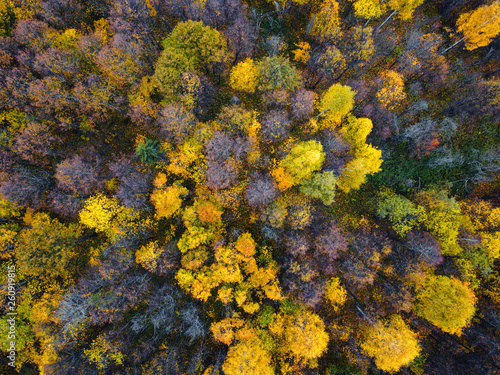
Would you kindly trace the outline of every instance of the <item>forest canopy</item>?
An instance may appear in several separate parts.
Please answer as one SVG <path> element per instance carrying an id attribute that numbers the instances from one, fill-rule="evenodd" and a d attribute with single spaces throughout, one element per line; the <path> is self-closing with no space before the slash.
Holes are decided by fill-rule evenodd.
<path id="1" fill-rule="evenodd" d="M 240 375 L 496 374 L 500 373 L 500 1 L 490 0 L 276 0 L 3 0 L 0 4 L 0 260 L 3 302 L 0 306 L 0 374 L 78 375 L 155 374 Z"/>

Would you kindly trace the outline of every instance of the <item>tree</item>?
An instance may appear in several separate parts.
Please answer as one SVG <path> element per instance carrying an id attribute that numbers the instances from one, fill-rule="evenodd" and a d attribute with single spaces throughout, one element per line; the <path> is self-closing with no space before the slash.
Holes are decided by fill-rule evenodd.
<path id="1" fill-rule="evenodd" d="M 289 60 L 280 56 L 265 57 L 259 64 L 258 68 L 259 70 L 259 78 L 258 89 L 263 91 L 282 90 L 294 90 L 300 86 L 301 77 L 294 66 L 292 66 Z"/>
<path id="2" fill-rule="evenodd" d="M 403 237 L 417 225 L 419 220 L 419 216 L 423 214 L 423 208 L 419 207 L 417 208 L 415 204 L 403 196 L 383 192 L 379 194 L 376 213 L 379 217 L 388 219 L 393 224 L 393 228 L 397 234 Z"/>
<path id="3" fill-rule="evenodd" d="M 328 38 L 333 36 L 337 30 L 339 23 L 339 3 L 335 0 L 324 0 L 321 4 L 318 12 L 313 15 L 311 20 L 312 24 L 311 31 L 310 29 L 311 34 L 320 38 Z"/>
<path id="4" fill-rule="evenodd" d="M 23 159 L 39 165 L 47 164 L 49 160 L 58 155 L 58 153 L 54 148 L 61 143 L 61 139 L 51 133 L 47 124 L 38 122 L 29 122 L 26 126 L 19 131 L 15 138 L 15 139 L 11 149 Z"/>
<path id="5" fill-rule="evenodd" d="M 328 282 L 325 291 L 325 298 L 329 305 L 336 311 L 347 301 L 347 293 L 344 287 L 340 283 L 340 279 L 336 277 L 332 277 Z"/>
<path id="6" fill-rule="evenodd" d="M 381 370 L 391 373 L 397 372 L 401 367 L 409 365 L 419 354 L 421 350 L 414 332 L 410 329 L 399 315 L 393 315 L 383 322 L 369 323 L 373 324 L 369 327 L 361 344 L 362 349 L 369 355 L 374 357 L 376 366 Z"/>
<path id="7" fill-rule="evenodd" d="M 256 337 L 251 339 L 243 340 L 236 344 L 230 347 L 225 361 L 222 368 L 225 374 L 230 375 L 238 375 L 242 374 L 255 375 L 272 375 L 274 372 L 271 366 L 271 358 L 269 353 L 264 348 L 260 340 Z"/>
<path id="8" fill-rule="evenodd" d="M 299 89 L 295 94 L 293 98 L 293 105 L 291 110 L 293 118 L 298 121 L 303 121 L 308 119 L 312 114 L 314 110 L 314 105 L 316 97 L 315 92 L 303 89 Z"/>
<path id="9" fill-rule="evenodd" d="M 77 195 L 81 195 L 85 196 L 94 191 L 99 190 L 104 186 L 104 182 L 99 170 L 100 164 L 99 157 L 92 152 L 91 151 L 89 157 L 85 158 L 79 155 L 75 155 L 72 157 L 63 161 L 57 165 L 55 176 L 59 188 Z"/>
<path id="10" fill-rule="evenodd" d="M 355 15 L 366 19 L 379 18 L 383 13 L 378 0 L 356 0 L 353 4 Z"/>
<path id="11" fill-rule="evenodd" d="M 160 128 L 160 134 L 167 139 L 178 144 L 182 142 L 191 132 L 196 122 L 196 120 L 192 112 L 183 105 L 175 103 L 176 104 L 167 104 L 159 110 L 158 114 L 157 123 Z"/>
<path id="12" fill-rule="evenodd" d="M 252 59 L 249 58 L 239 63 L 232 68 L 230 75 L 230 85 L 233 89 L 245 92 L 252 93 L 256 90 L 258 82 L 259 75 L 259 71 L 258 66 Z"/>
<path id="13" fill-rule="evenodd" d="M 67 275 L 69 267 L 75 259 L 77 255 L 75 246 L 82 232 L 82 227 L 78 224 L 73 224 L 65 225 L 61 223 L 56 219 L 51 219 L 49 215 L 45 213 L 36 213 L 35 215 L 27 214 L 24 219 L 28 227 L 22 230 L 19 235 L 16 246 L 16 256 L 21 270 L 27 274 L 32 275 L 37 275 L 45 272 L 53 276 L 60 275 Z"/>
<path id="14" fill-rule="evenodd" d="M 325 330 L 325 326 L 323 320 L 316 314 L 310 311 L 304 309 L 292 314 L 284 314 L 276 318 L 271 324 L 269 328 L 271 333 L 276 339 L 280 346 L 280 350 L 284 352 L 291 352 L 291 354 L 300 359 L 312 360 L 319 357 L 326 351 L 329 339 L 328 333 Z"/>
<path id="15" fill-rule="evenodd" d="M 327 171 L 320 173 L 318 172 L 314 173 L 312 177 L 302 182 L 299 189 L 302 193 L 310 197 L 321 199 L 322 203 L 326 205 L 331 205 L 333 202 L 335 194 L 335 188 L 337 181 L 332 171 Z"/>
<path id="16" fill-rule="evenodd" d="M 259 173 L 255 173 L 249 177 L 249 182 L 245 190 L 245 197 L 250 205 L 250 206 L 255 208 L 260 207 L 266 207 L 273 201 L 277 194 L 276 186 L 274 182 L 270 176 Z"/>
<path id="17" fill-rule="evenodd" d="M 500 32 L 500 2 L 495 1 L 490 5 L 483 5 L 471 12 L 464 13 L 457 19 L 457 31 L 464 34 L 464 38 L 466 41 L 466 49 L 471 50 L 488 45 Z"/>
<path id="18" fill-rule="evenodd" d="M 52 184 L 52 182 L 48 175 L 43 171 L 37 171 L 20 168 L 18 170 L 10 174 L 2 183 L 0 187 L 0 192 L 1 196 L 11 202 L 23 207 L 27 207 L 35 209 L 39 209 L 46 204 L 47 193 Z"/>
<path id="19" fill-rule="evenodd" d="M 380 80 L 380 88 L 376 96 L 379 102 L 385 107 L 391 109 L 395 109 L 398 103 L 406 98 L 406 94 L 404 91 L 404 84 L 403 77 L 395 71 L 391 70 L 384 72 Z"/>
<path id="20" fill-rule="evenodd" d="M 286 111 L 280 110 L 270 110 L 266 115 L 263 120 L 261 124 L 260 136 L 261 140 L 267 143 L 276 143 L 282 140 L 288 136 L 291 125 L 290 120 Z"/>
<path id="21" fill-rule="evenodd" d="M 335 121 L 338 122 L 352 110 L 354 106 L 354 97 L 356 93 L 350 87 L 339 84 L 334 84 L 324 93 L 317 107 L 321 115 L 331 118 Z"/>
<path id="22" fill-rule="evenodd" d="M 125 222 L 133 217 L 130 216 L 131 210 L 121 206 L 115 198 L 109 198 L 101 194 L 98 194 L 87 199 L 84 207 L 79 214 L 80 222 L 85 225 L 97 231 L 112 235 L 114 230 L 121 222 Z"/>
<path id="23" fill-rule="evenodd" d="M 137 82 L 144 75 L 147 70 L 147 52 L 139 41 L 131 35 L 119 33 L 114 35 L 110 43 L 103 47 L 97 55 L 96 63 L 107 78 L 110 84 L 116 87 L 121 88 L 132 85 Z"/>
<path id="24" fill-rule="evenodd" d="M 409 20 L 412 16 L 414 9 L 421 5 L 424 0 L 388 0 L 388 7 L 394 11 L 394 12 L 398 12 L 399 17 L 403 20 Z"/>
<path id="25" fill-rule="evenodd" d="M 272 173 L 277 183 L 279 188 L 283 190 L 295 184 L 298 184 L 312 176 L 313 172 L 320 169 L 324 160 L 324 154 L 322 144 L 316 141 L 312 140 L 299 143 L 292 148 L 285 158 L 280 161 L 277 167 Z"/>
<path id="26" fill-rule="evenodd" d="M 444 259 L 440 252 L 441 247 L 439 243 L 433 236 L 426 232 L 422 230 L 416 230 L 411 232 L 406 235 L 406 246 L 411 250 L 415 252 L 427 263 L 431 266 L 436 266 L 440 264 Z"/>
<path id="27" fill-rule="evenodd" d="M 347 192 L 352 189 L 358 189 L 366 180 L 366 176 L 377 172 L 381 170 L 382 161 L 381 156 L 382 152 L 370 145 L 366 145 L 356 150 L 355 153 L 354 159 L 350 160 L 345 166 L 338 183 L 338 187 L 345 192 Z"/>
<path id="28" fill-rule="evenodd" d="M 416 296 L 416 300 L 414 304 L 414 309 L 417 314 L 446 332 L 460 335 L 463 328 L 470 324 L 472 318 L 475 312 L 475 306 L 476 298 L 472 290 L 462 281 L 444 276 L 429 276 L 424 283 Z"/>
<path id="29" fill-rule="evenodd" d="M 213 71 L 216 65 L 224 62 L 227 47 L 227 43 L 221 34 L 216 30 L 208 26 L 204 26 L 202 22 L 188 21 L 186 22 L 179 22 L 162 44 L 164 48 L 156 64 L 154 76 L 159 86 L 161 92 L 169 95 L 176 94 L 179 88 L 180 79 L 183 72 L 194 71 L 204 71 L 208 73 Z"/>
<path id="30" fill-rule="evenodd" d="M 182 202 L 181 196 L 185 195 L 189 192 L 187 189 L 177 184 L 173 184 L 175 185 L 170 186 L 165 189 L 158 189 L 153 192 L 151 196 L 151 200 L 156 208 L 156 214 L 158 218 L 164 217 L 169 218 L 173 215 L 180 209 Z"/>
<path id="31" fill-rule="evenodd" d="M 14 27 L 15 17 L 14 8 L 11 2 L 7 0 L 0 5 L 0 37 L 7 37 L 11 36 L 12 31 Z"/>
<path id="32" fill-rule="evenodd" d="M 139 141 L 136 148 L 136 154 L 140 157 L 141 161 L 147 164 L 155 164 L 159 159 L 162 153 L 160 149 L 159 142 L 148 138 Z"/>

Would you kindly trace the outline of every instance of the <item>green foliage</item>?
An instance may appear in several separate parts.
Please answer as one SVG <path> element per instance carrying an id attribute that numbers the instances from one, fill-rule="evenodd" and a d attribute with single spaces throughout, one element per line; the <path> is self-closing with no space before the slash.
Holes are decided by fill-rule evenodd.
<path id="1" fill-rule="evenodd" d="M 416 300 L 414 304 L 414 309 L 417 314 L 448 333 L 461 335 L 462 329 L 470 324 L 475 311 L 475 306 L 476 298 L 472 290 L 464 283 L 456 279 L 443 276 L 429 276 L 416 296 Z"/>
<path id="2" fill-rule="evenodd" d="M 289 59 L 279 56 L 265 57 L 259 64 L 258 68 L 259 70 L 259 78 L 258 89 L 263 91 L 282 90 L 294 90 L 300 86 L 301 79 L 300 75 L 294 66 L 290 63 Z"/>
<path id="3" fill-rule="evenodd" d="M 383 192 L 378 195 L 376 214 L 380 217 L 388 220 L 393 224 L 393 228 L 402 238 L 416 226 L 417 226 L 424 211 L 422 207 L 418 207 L 408 199 L 402 196 L 384 192 Z"/>
<path id="4" fill-rule="evenodd" d="M 139 141 L 135 151 L 137 156 L 141 159 L 141 161 L 147 164 L 155 164 L 161 156 L 162 152 L 159 145 L 158 141 L 147 138 L 143 142 L 143 140 Z"/>
<path id="5" fill-rule="evenodd" d="M 256 319 L 258 324 L 262 327 L 265 327 L 269 325 L 273 320 L 275 316 L 275 312 L 272 306 L 265 304 L 261 309 L 258 314 Z"/>
<path id="6" fill-rule="evenodd" d="M 226 41 L 218 31 L 210 27 L 206 26 L 200 21 L 179 22 L 162 44 L 164 48 L 156 64 L 155 69 L 154 78 L 161 92 L 168 95 L 173 95 L 177 93 L 180 87 L 181 76 L 183 72 L 196 71 L 209 72 L 214 63 L 223 63 L 226 55 L 227 45 Z"/>
<path id="7" fill-rule="evenodd" d="M 314 173 L 312 177 L 302 182 L 299 189 L 302 193 L 310 197 L 321 199 L 325 205 L 330 205 L 333 203 L 335 194 L 335 188 L 337 180 L 332 171 L 325 172 L 319 173 Z"/>

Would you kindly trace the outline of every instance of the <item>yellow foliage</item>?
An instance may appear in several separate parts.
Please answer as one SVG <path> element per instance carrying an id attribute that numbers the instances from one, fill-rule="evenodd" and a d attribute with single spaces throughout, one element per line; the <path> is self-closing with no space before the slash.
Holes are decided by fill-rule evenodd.
<path id="1" fill-rule="evenodd" d="M 364 145 L 363 147 L 356 151 L 355 157 L 347 163 L 341 175 L 337 186 L 345 192 L 347 192 L 352 189 L 358 189 L 366 180 L 366 176 L 369 174 L 373 174 L 381 170 L 382 161 L 381 156 L 381 151 L 369 145 Z"/>
<path id="2" fill-rule="evenodd" d="M 157 265 L 157 261 L 163 251 L 162 248 L 158 245 L 158 241 L 153 241 L 142 247 L 136 252 L 136 262 L 149 271 L 152 272 L 156 269 Z"/>
<path id="3" fill-rule="evenodd" d="M 271 366 L 271 358 L 269 353 L 264 348 L 260 340 L 257 337 L 251 340 L 244 340 L 230 347 L 225 361 L 222 368 L 226 375 L 273 375 L 274 372 Z"/>
<path id="4" fill-rule="evenodd" d="M 224 287 L 219 288 L 218 293 L 218 299 L 224 304 L 229 304 L 233 299 L 233 288 L 231 288 L 227 286 L 222 286 Z"/>
<path id="5" fill-rule="evenodd" d="M 429 276 L 416 296 L 416 301 L 414 305 L 415 312 L 446 332 L 460 335 L 463 328 L 469 325 L 475 312 L 475 306 L 476 298 L 473 291 L 469 288 L 467 284 L 457 279 L 444 276 Z"/>
<path id="6" fill-rule="evenodd" d="M 380 5 L 378 0 L 357 0 L 353 3 L 355 14 L 356 16 L 361 17 L 368 19 L 369 18 L 379 18 L 383 13 Z"/>
<path id="7" fill-rule="evenodd" d="M 301 63 L 306 64 L 310 57 L 311 52 L 311 48 L 309 43 L 305 42 L 300 42 L 296 44 L 297 49 L 293 50 L 294 56 L 294 60 Z"/>
<path id="8" fill-rule="evenodd" d="M 420 353 L 420 347 L 416 338 L 416 334 L 408 327 L 399 315 L 393 315 L 384 323 L 377 322 L 374 326 L 370 326 L 361 345 L 362 349 L 369 355 L 374 357 L 375 363 L 378 368 L 384 371 L 391 373 L 397 372 L 401 367 L 409 365 Z"/>
<path id="9" fill-rule="evenodd" d="M 493 258 L 491 259 L 496 259 L 500 258 L 500 232 L 493 233 L 481 233 L 482 241 L 482 245 L 488 257 Z"/>
<path id="10" fill-rule="evenodd" d="M 340 279 L 336 277 L 329 279 L 326 287 L 325 294 L 325 298 L 329 303 L 332 307 L 334 311 L 339 309 L 347 300 L 347 293 L 344 287 L 340 283 Z"/>
<path id="11" fill-rule="evenodd" d="M 240 252 L 243 256 L 248 257 L 252 257 L 255 253 L 255 246 L 256 246 L 255 242 L 249 233 L 243 233 L 242 236 L 241 234 L 235 244 L 235 249 Z"/>
<path id="12" fill-rule="evenodd" d="M 125 356 L 119 351 L 115 349 L 113 345 L 106 338 L 101 335 L 97 339 L 92 342 L 89 349 L 85 349 L 84 353 L 88 360 L 96 365 L 98 369 L 102 371 L 107 369 L 113 363 L 117 365 L 122 365 Z"/>
<path id="13" fill-rule="evenodd" d="M 238 317 L 232 318 L 225 318 L 219 322 L 215 322 L 211 324 L 210 329 L 213 335 L 215 340 L 219 341 L 227 345 L 231 345 L 235 337 L 235 331 L 239 329 L 244 326 L 245 322 L 244 320 Z"/>
<path id="14" fill-rule="evenodd" d="M 182 204 L 182 195 L 188 194 L 188 190 L 180 185 L 175 184 L 164 189 L 158 189 L 154 191 L 151 195 L 151 200 L 156 209 L 156 217 L 159 218 L 166 217 L 164 218 L 169 218 L 175 214 L 180 208 Z"/>
<path id="15" fill-rule="evenodd" d="M 457 21 L 457 30 L 464 34 L 466 42 L 466 49 L 471 50 L 488 45 L 500 32 L 500 3 L 496 1 L 490 5 L 483 5 L 471 12 L 462 14 Z"/>
<path id="16" fill-rule="evenodd" d="M 167 176 L 163 173 L 159 172 L 155 178 L 153 182 L 153 185 L 158 189 L 159 189 L 163 188 L 166 184 L 167 180 Z"/>
<path id="17" fill-rule="evenodd" d="M 340 23 L 339 14 L 339 3 L 335 0 L 324 0 L 320 6 L 320 10 L 313 15 L 313 24 L 311 30 L 311 35 L 315 35 L 319 37 L 323 37 L 326 38 L 334 35 L 338 31 L 339 21 Z"/>
<path id="18" fill-rule="evenodd" d="M 404 91 L 404 84 L 403 77 L 398 73 L 394 71 L 390 70 L 383 73 L 382 76 L 382 85 L 376 96 L 379 102 L 385 107 L 389 109 L 394 110 L 399 102 L 403 101 L 406 97 L 406 93 Z"/>
<path id="19" fill-rule="evenodd" d="M 302 310 L 290 315 L 280 315 L 270 324 L 269 328 L 270 332 L 280 344 L 280 350 L 283 352 L 291 352 L 291 354 L 300 359 L 312 360 L 321 356 L 326 350 L 328 344 L 329 338 L 328 334 L 325 330 L 324 321 L 316 314 L 306 310 Z"/>
<path id="20" fill-rule="evenodd" d="M 230 75 L 230 85 L 233 89 L 245 92 L 251 93 L 255 92 L 258 82 L 259 74 L 258 65 L 251 59 L 249 58 L 239 63 L 232 68 Z"/>
<path id="21" fill-rule="evenodd" d="M 135 217 L 137 215 L 132 215 L 132 209 L 127 209 L 119 204 L 116 198 L 109 198 L 101 194 L 88 198 L 85 202 L 85 206 L 80 212 L 79 217 L 81 223 L 99 232 L 103 232 L 108 234 L 112 234 L 114 228 L 121 222 L 125 222 Z"/>

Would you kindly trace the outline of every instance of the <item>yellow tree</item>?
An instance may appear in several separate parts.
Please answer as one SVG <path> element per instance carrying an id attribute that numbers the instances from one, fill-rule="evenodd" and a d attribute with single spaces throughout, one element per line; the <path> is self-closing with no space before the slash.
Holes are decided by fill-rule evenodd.
<path id="1" fill-rule="evenodd" d="M 249 58 L 239 63 L 232 68 L 230 75 L 230 85 L 233 89 L 245 92 L 251 93 L 255 92 L 258 82 L 259 72 L 258 65 L 251 59 Z"/>
<path id="2" fill-rule="evenodd" d="M 243 374 L 248 375 L 273 375 L 274 372 L 271 366 L 271 358 L 269 352 L 264 347 L 261 341 L 256 337 L 249 340 L 243 340 L 236 344 L 230 347 L 225 361 L 222 368 L 226 375 L 239 375 Z"/>
<path id="3" fill-rule="evenodd" d="M 406 98 L 406 94 L 404 91 L 404 81 L 402 76 L 398 73 L 394 71 L 390 70 L 382 74 L 381 81 L 381 87 L 376 96 L 379 102 L 385 107 L 389 109 L 394 110 L 397 104 Z"/>
<path id="4" fill-rule="evenodd" d="M 462 14 L 457 21 L 457 30 L 464 34 L 464 38 L 457 42 L 452 47 L 463 40 L 466 40 L 466 48 L 469 50 L 473 50 L 480 47 L 483 47 L 489 44 L 493 38 L 500 34 L 500 1 L 496 1 L 490 5 L 484 5 L 474 10 L 474 11 Z"/>
<path id="5" fill-rule="evenodd" d="M 382 163 L 381 155 L 381 151 L 366 143 L 366 139 L 373 126 L 371 120 L 364 118 L 359 119 L 352 116 L 342 124 L 342 132 L 345 138 L 351 145 L 351 152 L 354 158 L 347 163 L 340 177 L 338 184 L 339 188 L 346 192 L 350 190 L 359 188 L 366 180 L 366 176 L 375 173 L 379 171 Z"/>
<path id="6" fill-rule="evenodd" d="M 475 295 L 468 285 L 457 279 L 444 276 L 429 276 L 416 296 L 416 301 L 414 305 L 415 312 L 420 316 L 426 319 L 444 331 L 453 334 L 461 334 L 462 329 L 470 323 L 475 311 Z"/>
<path id="7" fill-rule="evenodd" d="M 111 236 L 114 230 L 120 222 L 126 222 L 132 218 L 132 210 L 120 205 L 116 198 L 110 198 L 100 194 L 86 199 L 84 208 L 80 212 L 79 217 L 81 223 L 99 232 L 103 232 Z"/>
<path id="8" fill-rule="evenodd" d="M 276 181 L 278 186 L 282 191 L 311 177 L 312 177 L 313 173 L 321 168 L 325 157 L 321 143 L 313 140 L 302 142 L 294 146 L 286 157 L 279 162 L 277 167 L 271 172 Z"/>
<path id="9" fill-rule="evenodd" d="M 321 3 L 319 11 L 312 16 L 312 26 L 310 31 L 311 35 L 324 38 L 332 36 L 335 32 L 339 24 L 339 3 L 335 0 L 325 0 Z"/>
<path id="10" fill-rule="evenodd" d="M 401 367 L 409 365 L 420 353 L 420 348 L 415 334 L 405 323 L 399 315 L 393 315 L 383 323 L 378 322 L 373 325 L 367 330 L 366 335 L 361 345 L 362 349 L 370 356 L 374 358 L 376 366 L 380 369 L 392 373 L 397 372 Z"/>
<path id="11" fill-rule="evenodd" d="M 354 11 L 356 16 L 368 19 L 380 17 L 383 13 L 379 0 L 358 0 L 353 3 Z"/>
<path id="12" fill-rule="evenodd" d="M 340 121 L 345 116 L 350 113 L 354 106 L 354 98 L 356 91 L 351 90 L 351 87 L 339 84 L 334 84 L 324 93 L 318 104 L 318 109 L 321 115 L 326 116 L 336 121 Z"/>
<path id="13" fill-rule="evenodd" d="M 186 195 L 188 192 L 188 190 L 180 185 L 174 184 L 164 189 L 158 189 L 153 192 L 151 196 L 151 200 L 156 208 L 156 214 L 157 218 L 163 218 L 161 217 L 169 218 L 175 214 L 180 208 L 182 203 L 182 195 Z"/>
<path id="14" fill-rule="evenodd" d="M 300 359 L 311 360 L 318 358 L 326 351 L 329 339 L 328 333 L 325 330 L 325 326 L 323 320 L 316 314 L 307 310 L 301 310 L 292 314 L 284 314 L 279 316 L 273 321 L 269 327 L 270 332 L 280 344 L 280 350 L 283 352 L 289 352 L 296 357 Z"/>

